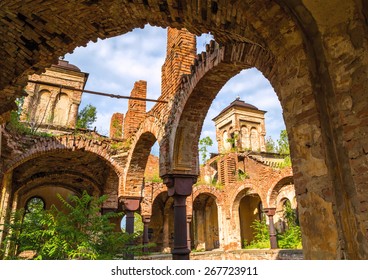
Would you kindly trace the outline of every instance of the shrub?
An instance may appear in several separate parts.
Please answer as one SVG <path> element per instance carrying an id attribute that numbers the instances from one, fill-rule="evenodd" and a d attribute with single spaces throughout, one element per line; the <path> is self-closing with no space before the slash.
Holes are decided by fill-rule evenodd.
<path id="1" fill-rule="evenodd" d="M 17 211 L 11 215 L 10 223 L 5 226 L 7 234 L 4 242 L 8 251 L 6 258 L 12 259 L 16 259 L 22 251 L 33 250 L 36 254 L 35 259 L 61 260 L 64 259 L 84 259 L 88 260 L 99 259 L 104 259 L 125 258 L 141 252 L 141 246 L 126 246 L 132 244 L 137 236 L 121 232 L 114 231 L 115 225 L 110 222 L 111 218 L 121 217 L 123 213 L 113 213 L 101 214 L 101 205 L 108 198 L 104 196 L 98 198 L 90 196 L 84 191 L 81 197 L 75 196 L 70 196 L 67 201 L 58 194 L 58 197 L 65 207 L 62 211 L 53 206 L 48 210 L 39 209 L 36 211 L 31 211 L 25 214 L 24 209 Z"/>
<path id="2" fill-rule="evenodd" d="M 247 240 L 244 240 L 244 245 L 245 249 L 259 249 L 270 248 L 270 243 L 268 226 L 265 219 L 262 219 L 262 221 L 256 220 L 254 220 L 251 227 L 254 229 L 254 239 L 248 244 Z"/>

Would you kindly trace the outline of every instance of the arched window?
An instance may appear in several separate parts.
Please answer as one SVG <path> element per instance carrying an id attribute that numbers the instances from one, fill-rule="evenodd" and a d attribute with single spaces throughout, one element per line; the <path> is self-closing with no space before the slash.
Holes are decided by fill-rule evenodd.
<path id="1" fill-rule="evenodd" d="M 241 129 L 241 146 L 243 150 L 248 150 L 250 149 L 249 132 L 248 128 L 246 126 L 242 126 Z"/>
<path id="2" fill-rule="evenodd" d="M 225 131 L 223 133 L 223 147 L 224 151 L 229 151 L 231 148 L 231 143 L 228 141 L 229 137 L 228 133 L 229 132 Z"/>
<path id="3" fill-rule="evenodd" d="M 258 130 L 257 132 L 256 128 L 252 128 L 251 131 L 250 135 L 252 136 L 250 136 L 251 140 L 250 138 L 251 144 L 251 150 L 254 151 L 259 151 L 260 147 L 259 143 Z"/>
<path id="4" fill-rule="evenodd" d="M 67 124 L 70 104 L 68 95 L 64 93 L 60 93 L 57 97 L 54 112 L 53 124 L 57 125 L 66 126 Z"/>
<path id="5" fill-rule="evenodd" d="M 26 204 L 25 205 L 25 211 L 23 219 L 24 222 L 31 222 L 31 224 L 35 225 L 39 224 L 41 216 L 42 215 L 40 215 L 43 210 L 45 210 L 46 205 L 44 201 L 41 197 L 35 196 L 27 200 Z"/>
<path id="6" fill-rule="evenodd" d="M 41 124 L 48 123 L 50 120 L 50 112 L 52 104 L 51 101 L 51 92 L 47 90 L 43 90 L 39 92 L 39 96 L 37 105 L 33 108 L 35 108 L 34 117 L 33 121 L 37 124 Z"/>
<path id="7" fill-rule="evenodd" d="M 34 213 L 39 212 L 45 209 L 45 205 L 46 206 L 44 201 L 41 197 L 35 196 L 36 197 L 32 197 L 26 201 L 25 209 L 26 213 Z"/>

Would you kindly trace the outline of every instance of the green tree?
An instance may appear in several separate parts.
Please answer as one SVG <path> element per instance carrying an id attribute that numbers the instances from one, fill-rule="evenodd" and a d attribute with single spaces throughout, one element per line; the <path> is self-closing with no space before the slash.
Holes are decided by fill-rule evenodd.
<path id="1" fill-rule="evenodd" d="M 280 134 L 280 138 L 277 141 L 278 145 L 277 152 L 283 155 L 289 155 L 290 153 L 288 137 L 287 132 L 286 130 L 281 130 Z"/>
<path id="2" fill-rule="evenodd" d="M 276 145 L 274 141 L 270 135 L 266 140 L 266 152 L 274 153 L 276 150 Z"/>
<path id="3" fill-rule="evenodd" d="M 261 221 L 256 219 L 257 220 L 254 220 L 251 226 L 254 230 L 254 239 L 248 244 L 247 240 L 244 240 L 244 243 L 245 249 L 255 249 L 255 248 L 259 249 L 270 248 L 270 244 L 269 231 L 268 226 L 264 217 Z"/>
<path id="4" fill-rule="evenodd" d="M 283 216 L 284 218 L 287 223 L 287 229 L 284 233 L 280 234 L 277 235 L 279 247 L 283 249 L 301 249 L 302 247 L 302 239 L 300 227 L 298 223 L 296 212 L 296 210 L 292 209 L 289 201 L 286 202 L 284 206 L 284 212 Z"/>
<path id="5" fill-rule="evenodd" d="M 52 260 L 73 259 L 113 259 L 120 255 L 121 258 L 139 252 L 141 248 L 134 246 L 129 246 L 137 236 L 121 232 L 114 231 L 115 225 L 109 221 L 112 218 L 122 217 L 122 213 L 111 213 L 101 214 L 101 209 L 102 203 L 108 198 L 104 196 L 98 198 L 90 196 L 84 191 L 81 197 L 75 196 L 70 196 L 67 201 L 59 195 L 57 196 L 64 205 L 64 209 L 60 210 L 53 206 L 48 210 L 44 210 L 40 208 L 34 208 L 34 211 L 29 211 L 23 220 L 24 210 L 17 211 L 12 214 L 11 221 L 6 227 L 7 234 L 5 240 L 6 248 L 11 248 L 8 253 L 7 258 L 16 258 L 21 251 L 31 250 L 36 253 L 36 259 L 48 259 Z"/>
<path id="6" fill-rule="evenodd" d="M 200 145 L 199 151 L 201 154 L 203 164 L 204 163 L 205 163 L 207 159 L 208 147 L 209 147 L 213 145 L 213 143 L 212 139 L 208 136 L 204 138 L 199 140 L 199 147 Z"/>
<path id="7" fill-rule="evenodd" d="M 286 130 L 282 130 L 280 133 L 280 137 L 277 141 L 278 145 L 277 150 L 278 153 L 284 156 L 284 160 L 283 167 L 291 167 L 292 163 L 291 164 L 290 151 L 288 138 Z"/>
<path id="8" fill-rule="evenodd" d="M 90 104 L 89 104 L 81 110 L 78 114 L 76 127 L 79 128 L 91 129 L 91 126 L 97 119 L 96 113 L 97 115 L 96 107 L 95 107 Z"/>

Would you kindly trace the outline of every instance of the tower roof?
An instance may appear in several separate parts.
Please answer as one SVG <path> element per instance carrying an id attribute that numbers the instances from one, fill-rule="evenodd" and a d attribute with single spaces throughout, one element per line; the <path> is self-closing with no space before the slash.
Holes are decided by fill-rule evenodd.
<path id="1" fill-rule="evenodd" d="M 248 110 L 252 110 L 259 111 L 265 113 L 266 111 L 259 110 L 256 106 L 252 105 L 253 104 L 246 103 L 238 97 L 232 102 L 231 102 L 229 106 L 228 106 L 219 113 L 216 117 L 212 119 L 214 121 L 220 116 L 229 110 L 236 107 L 237 108 L 242 108 Z"/>
<path id="2" fill-rule="evenodd" d="M 81 72 L 81 71 L 78 67 L 74 65 L 69 63 L 69 61 L 59 59 L 58 64 L 51 65 L 55 67 L 64 69 L 74 71 Z"/>

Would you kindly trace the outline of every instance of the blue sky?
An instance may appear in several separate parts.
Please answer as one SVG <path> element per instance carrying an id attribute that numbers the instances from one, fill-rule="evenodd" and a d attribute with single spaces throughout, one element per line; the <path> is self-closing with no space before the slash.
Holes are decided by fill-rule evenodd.
<path id="1" fill-rule="evenodd" d="M 136 29 L 124 35 L 104 40 L 100 40 L 96 43 L 91 42 L 85 47 L 77 47 L 72 54 L 66 54 L 64 58 L 84 71 L 90 74 L 85 89 L 129 96 L 135 81 L 142 80 L 147 80 L 147 98 L 158 99 L 161 89 L 161 70 L 166 54 L 166 30 L 158 27 L 147 26 L 143 29 Z M 285 128 L 280 103 L 272 87 L 266 78 L 256 68 L 243 71 L 234 77 L 223 87 L 212 104 L 204 123 L 201 138 L 208 136 L 212 138 L 214 144 L 209 150 L 217 153 L 217 145 L 215 137 L 215 128 L 212 120 L 220 111 L 231 103 L 239 95 L 242 100 L 266 111 L 266 137 L 270 136 L 276 141 L 279 137 L 280 131 Z M 124 99 L 115 99 L 83 93 L 80 109 L 90 103 L 97 108 L 97 120 L 94 125 L 99 133 L 108 135 L 111 116 L 115 112 L 126 113 L 128 100 Z M 209 42 L 212 36 L 204 33 L 197 41 L 197 53 L 203 51 L 205 44 Z M 154 154 L 158 154 L 158 147 L 156 144 L 152 150 Z M 147 111 L 155 104 L 147 102 Z"/>

